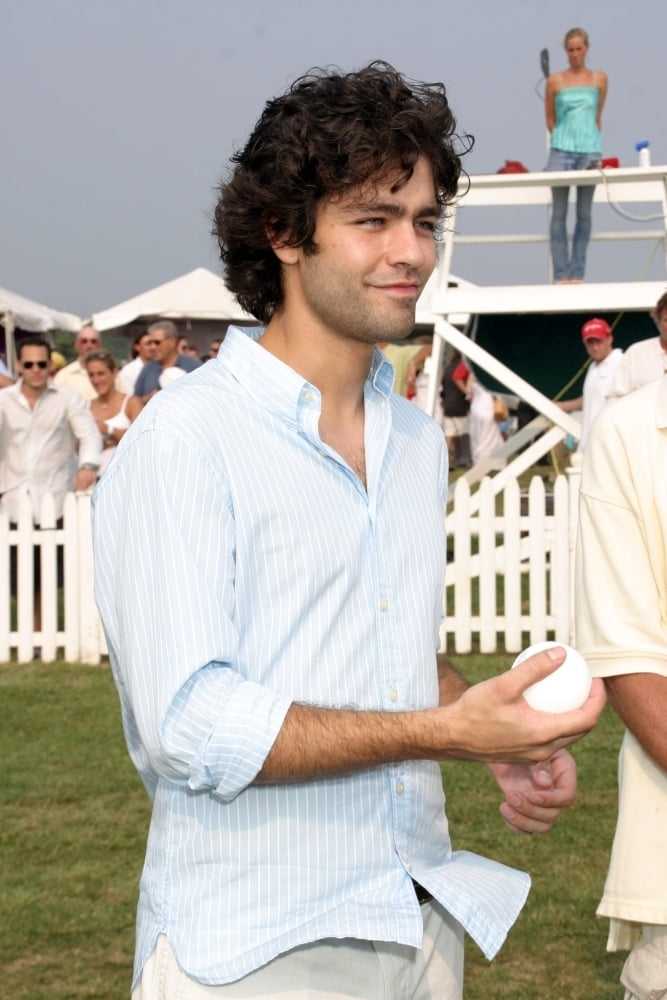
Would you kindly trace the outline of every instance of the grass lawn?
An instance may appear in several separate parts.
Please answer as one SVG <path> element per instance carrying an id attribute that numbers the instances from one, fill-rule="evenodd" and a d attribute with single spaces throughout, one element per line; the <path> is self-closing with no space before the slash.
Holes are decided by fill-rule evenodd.
<path id="1" fill-rule="evenodd" d="M 129 996 L 137 889 L 149 814 L 148 800 L 125 752 L 115 691 L 107 668 L 39 664 L 0 666 L 0 745 L 4 766 L 0 836 L 0 994 L 14 1000 L 121 1000 Z M 549 995 L 561 1000 L 611 1000 L 621 995 L 617 982 L 623 956 L 605 953 L 606 923 L 593 916 L 604 878 L 615 818 L 616 758 L 622 728 L 608 709 L 599 728 L 575 748 L 580 770 L 580 799 L 547 837 L 519 837 L 507 831 L 497 812 L 499 797 L 493 782 L 481 765 L 456 762 L 444 766 L 453 847 L 476 850 L 531 872 L 534 887 L 526 907 L 499 957 L 490 964 L 468 943 L 465 1000 L 534 1000 Z M 451 657 L 472 681 L 509 667 L 511 656 Z"/>

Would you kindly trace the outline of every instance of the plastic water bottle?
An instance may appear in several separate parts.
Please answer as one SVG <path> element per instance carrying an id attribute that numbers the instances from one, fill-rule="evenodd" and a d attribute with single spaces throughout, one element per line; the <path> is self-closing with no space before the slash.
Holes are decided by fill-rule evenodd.
<path id="1" fill-rule="evenodd" d="M 651 163 L 650 154 L 650 145 L 648 140 L 643 140 L 636 143 L 635 148 L 638 154 L 638 167 L 649 167 Z"/>

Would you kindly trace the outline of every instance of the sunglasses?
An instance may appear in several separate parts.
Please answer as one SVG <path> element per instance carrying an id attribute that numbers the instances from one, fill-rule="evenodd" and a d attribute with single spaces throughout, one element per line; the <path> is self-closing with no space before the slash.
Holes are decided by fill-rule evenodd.
<path id="1" fill-rule="evenodd" d="M 153 339 L 148 341 L 148 345 L 153 346 L 157 346 L 162 343 L 163 343 L 163 340 L 157 340 Z"/>
<path id="2" fill-rule="evenodd" d="M 108 351 L 104 350 L 88 353 L 85 358 L 86 363 L 94 360 L 111 361 L 113 360 L 112 356 Z"/>
<path id="3" fill-rule="evenodd" d="M 95 339 L 89 339 L 83 338 L 77 342 L 83 345 L 90 345 L 94 346 L 99 344 L 99 340 Z"/>
<path id="4" fill-rule="evenodd" d="M 36 366 L 38 368 L 43 370 L 48 367 L 49 362 L 45 360 L 40 360 L 38 361 L 25 361 L 21 363 L 23 368 L 29 370 Z"/>

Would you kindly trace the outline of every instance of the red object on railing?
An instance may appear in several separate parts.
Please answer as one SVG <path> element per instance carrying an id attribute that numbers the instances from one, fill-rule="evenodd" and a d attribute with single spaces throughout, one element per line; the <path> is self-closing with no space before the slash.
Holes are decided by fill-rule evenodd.
<path id="1" fill-rule="evenodd" d="M 601 168 L 619 168 L 620 164 L 618 157 L 609 157 L 601 160 Z"/>
<path id="2" fill-rule="evenodd" d="M 509 160 L 505 160 L 503 167 L 499 168 L 496 173 L 498 174 L 519 173 L 525 173 L 529 172 L 528 168 L 519 161 Z"/>

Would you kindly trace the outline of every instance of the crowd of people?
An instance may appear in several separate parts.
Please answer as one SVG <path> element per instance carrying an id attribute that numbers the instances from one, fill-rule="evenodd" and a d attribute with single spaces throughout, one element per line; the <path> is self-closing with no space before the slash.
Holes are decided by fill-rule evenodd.
<path id="1" fill-rule="evenodd" d="M 107 468 L 121 439 L 151 397 L 172 380 L 174 375 L 191 371 L 216 354 L 222 340 L 213 340 L 205 357 L 193 357 L 193 350 L 172 321 L 157 321 L 136 336 L 132 344 L 133 358 L 119 368 L 111 352 L 103 348 L 98 331 L 86 324 L 74 338 L 75 360 L 65 365 L 61 356 L 41 335 L 18 338 L 16 372 L 0 372 L 0 496 L 4 496 L 11 522 L 16 521 L 21 494 L 29 495 L 35 524 L 39 525 L 42 497 L 48 493 L 54 496 L 57 518 L 61 517 L 67 492 L 91 489 Z"/>

